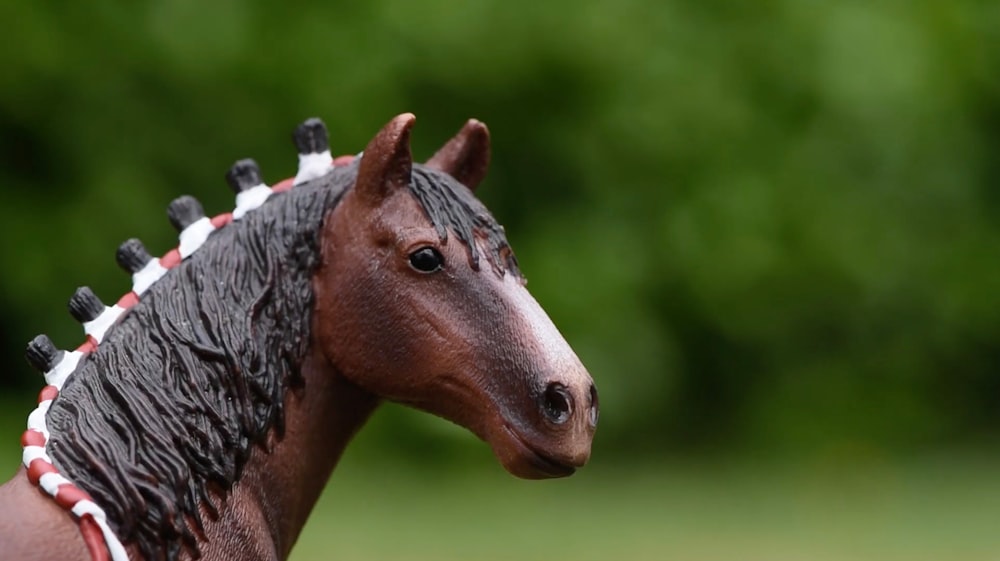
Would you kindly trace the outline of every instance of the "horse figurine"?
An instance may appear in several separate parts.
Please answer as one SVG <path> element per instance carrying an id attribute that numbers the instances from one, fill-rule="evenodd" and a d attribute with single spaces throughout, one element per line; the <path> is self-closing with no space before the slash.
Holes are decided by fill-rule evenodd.
<path id="1" fill-rule="evenodd" d="M 117 262 L 132 275 L 132 291 L 107 307 L 87 288 L 78 289 L 69 303 L 71 314 L 83 324 L 87 340 L 75 351 L 60 350 L 43 334 L 28 344 L 27 360 L 47 378 L 22 439 L 24 465 L 0 490 L 0 551 L 4 560 L 285 560 L 346 444 L 383 399 L 405 403 L 460 424 L 488 442 L 500 463 L 512 474 L 526 478 L 566 477 L 588 460 L 598 416 L 597 392 L 586 369 L 528 291 L 503 229 L 473 194 L 489 164 L 489 133 L 483 124 L 472 119 L 425 164 L 413 164 L 409 142 L 414 116 L 405 113 L 391 120 L 357 157 L 331 158 L 326 127 L 317 119 L 307 120 L 294 131 L 300 164 L 296 177 L 268 187 L 253 160 L 237 161 L 226 176 L 236 195 L 236 210 L 209 219 L 196 199 L 184 196 L 170 204 L 167 216 L 180 233 L 178 247 L 156 259 L 134 238 L 118 248 Z"/>

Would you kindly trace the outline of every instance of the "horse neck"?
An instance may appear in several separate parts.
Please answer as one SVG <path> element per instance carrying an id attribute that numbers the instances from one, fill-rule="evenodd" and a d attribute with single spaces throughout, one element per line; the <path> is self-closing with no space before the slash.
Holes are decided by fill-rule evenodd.
<path id="1" fill-rule="evenodd" d="M 378 403 L 377 398 L 349 383 L 319 352 L 310 352 L 301 369 L 305 384 L 286 393 L 286 427 L 282 436 L 272 432 L 266 449 L 256 448 L 240 481 L 235 485 L 218 518 L 205 523 L 205 541 L 200 545 L 204 560 L 209 561 L 237 558 L 256 559 L 286 558 L 295 542 L 330 475 L 351 438 L 367 419 Z"/>
<path id="2" fill-rule="evenodd" d="M 202 511 L 202 518 L 206 520 L 204 538 L 199 547 L 206 561 L 240 559 L 286 559 L 345 448 L 379 403 L 378 397 L 350 383 L 323 354 L 315 340 L 321 318 L 313 310 L 310 333 L 310 344 L 294 378 L 299 382 L 289 385 L 284 395 L 282 430 L 270 430 L 264 446 L 254 447 L 242 475 L 232 488 L 215 520 Z M 324 221 L 334 219 L 331 207 Z M 344 185 L 348 182 L 343 178 L 332 178 Z"/>

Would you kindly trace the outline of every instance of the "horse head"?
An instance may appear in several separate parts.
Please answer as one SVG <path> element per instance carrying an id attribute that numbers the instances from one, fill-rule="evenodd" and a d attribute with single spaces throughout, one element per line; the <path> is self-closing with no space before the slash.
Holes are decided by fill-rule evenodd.
<path id="1" fill-rule="evenodd" d="M 313 331 L 327 359 L 351 382 L 376 395 L 433 413 L 467 428 L 489 443 L 498 459 L 510 473 L 527 479 L 570 475 L 588 460 L 598 415 L 597 391 L 586 369 L 528 290 L 501 228 L 472 192 L 485 174 L 489 161 L 489 133 L 482 123 L 472 120 L 425 165 L 413 163 L 409 142 L 414 116 L 406 114 L 394 118 L 371 140 L 361 158 L 355 183 L 325 222 L 321 250 L 321 264 L 313 280 L 316 302 Z"/>

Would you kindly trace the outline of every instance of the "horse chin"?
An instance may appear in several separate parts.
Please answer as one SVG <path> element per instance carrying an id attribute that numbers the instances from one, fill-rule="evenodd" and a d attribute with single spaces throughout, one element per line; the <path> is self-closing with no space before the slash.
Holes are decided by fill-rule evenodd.
<path id="1" fill-rule="evenodd" d="M 566 477 L 573 474 L 580 465 L 573 465 L 560 460 L 532 446 L 513 429 L 505 423 L 496 439 L 492 439 L 491 444 L 495 455 L 506 470 L 514 476 L 526 479 L 544 479 Z"/>

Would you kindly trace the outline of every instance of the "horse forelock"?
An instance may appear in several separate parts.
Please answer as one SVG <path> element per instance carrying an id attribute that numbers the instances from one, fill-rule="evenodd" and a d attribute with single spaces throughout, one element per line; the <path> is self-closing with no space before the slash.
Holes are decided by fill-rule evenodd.
<path id="1" fill-rule="evenodd" d="M 515 256 L 506 238 L 505 231 L 488 210 L 474 195 L 472 191 L 447 174 L 424 165 L 414 165 L 408 191 L 417 199 L 442 241 L 446 240 L 450 230 L 466 248 L 472 267 L 478 271 L 480 264 L 480 241 L 485 251 L 487 261 L 498 275 L 510 274 L 518 278 L 522 278 Z"/>

